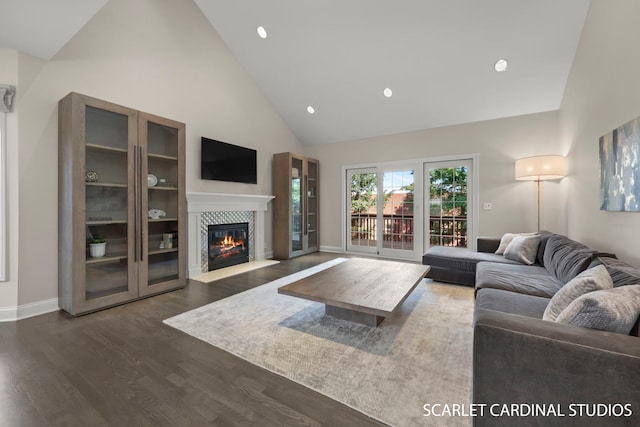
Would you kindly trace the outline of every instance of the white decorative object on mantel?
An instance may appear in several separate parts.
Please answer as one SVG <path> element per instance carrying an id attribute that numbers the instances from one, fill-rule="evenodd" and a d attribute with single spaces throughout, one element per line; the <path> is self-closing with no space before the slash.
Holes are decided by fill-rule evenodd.
<path id="1" fill-rule="evenodd" d="M 11 112 L 12 108 L 12 104 L 14 95 L 15 95 L 16 87 L 11 85 L 0 85 L 0 112 L 6 113 Z"/>
<path id="2" fill-rule="evenodd" d="M 201 193 L 187 193 L 188 231 L 188 274 L 191 278 L 202 274 L 201 255 L 202 241 L 200 230 L 201 214 L 207 212 L 249 211 L 255 213 L 255 240 L 254 244 L 255 254 L 255 260 L 262 260 L 266 259 L 265 250 L 265 218 L 269 203 L 275 196 L 217 193 Z"/>

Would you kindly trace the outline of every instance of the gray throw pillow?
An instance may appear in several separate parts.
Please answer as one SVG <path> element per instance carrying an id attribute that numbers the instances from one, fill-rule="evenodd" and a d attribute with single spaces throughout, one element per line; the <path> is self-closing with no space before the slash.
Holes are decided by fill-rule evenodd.
<path id="1" fill-rule="evenodd" d="M 541 237 L 536 234 L 532 235 L 521 235 L 514 237 L 505 250 L 504 257 L 511 260 L 521 262 L 530 265 L 535 263 L 537 252 Z"/>
<path id="2" fill-rule="evenodd" d="M 585 294 L 573 301 L 557 318 L 557 322 L 576 326 L 624 334 L 629 334 L 640 315 L 640 285 L 628 285 L 615 288 L 596 291 Z"/>
<path id="3" fill-rule="evenodd" d="M 598 266 L 585 270 L 563 286 L 550 300 L 543 314 L 543 320 L 555 321 L 561 312 L 580 296 L 593 291 L 613 288 L 613 282 L 606 268 L 602 264 Z"/>
<path id="4" fill-rule="evenodd" d="M 515 233 L 505 233 L 502 237 L 498 249 L 494 252 L 496 253 L 494 254 L 503 255 L 507 247 L 515 237 L 519 236 L 521 234 Z"/>

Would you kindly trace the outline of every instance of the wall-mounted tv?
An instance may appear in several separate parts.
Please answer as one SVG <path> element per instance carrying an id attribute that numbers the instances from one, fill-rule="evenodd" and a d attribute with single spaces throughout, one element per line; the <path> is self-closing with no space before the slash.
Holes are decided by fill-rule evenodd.
<path id="1" fill-rule="evenodd" d="M 201 140 L 201 178 L 207 180 L 213 180 L 257 184 L 257 152 L 256 150 L 202 137 Z"/>

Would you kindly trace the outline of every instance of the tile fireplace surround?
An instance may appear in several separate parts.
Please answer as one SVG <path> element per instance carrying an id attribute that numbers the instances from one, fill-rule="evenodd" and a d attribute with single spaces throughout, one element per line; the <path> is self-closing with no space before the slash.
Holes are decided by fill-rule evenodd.
<path id="1" fill-rule="evenodd" d="M 206 236 L 200 231 L 213 222 L 215 218 L 227 218 L 246 217 L 253 226 L 253 233 L 250 232 L 250 244 L 253 260 L 262 260 L 266 259 L 265 248 L 265 218 L 268 204 L 275 196 L 213 193 L 187 193 L 188 229 L 188 277 L 190 278 L 200 275 L 208 270 L 205 260 L 207 259 Z"/>

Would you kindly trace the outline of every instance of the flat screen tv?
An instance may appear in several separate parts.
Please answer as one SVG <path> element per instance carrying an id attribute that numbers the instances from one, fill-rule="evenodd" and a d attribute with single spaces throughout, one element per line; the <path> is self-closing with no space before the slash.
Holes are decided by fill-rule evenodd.
<path id="1" fill-rule="evenodd" d="M 201 140 L 201 178 L 207 180 L 213 180 L 257 184 L 257 152 L 256 150 L 202 137 Z"/>

